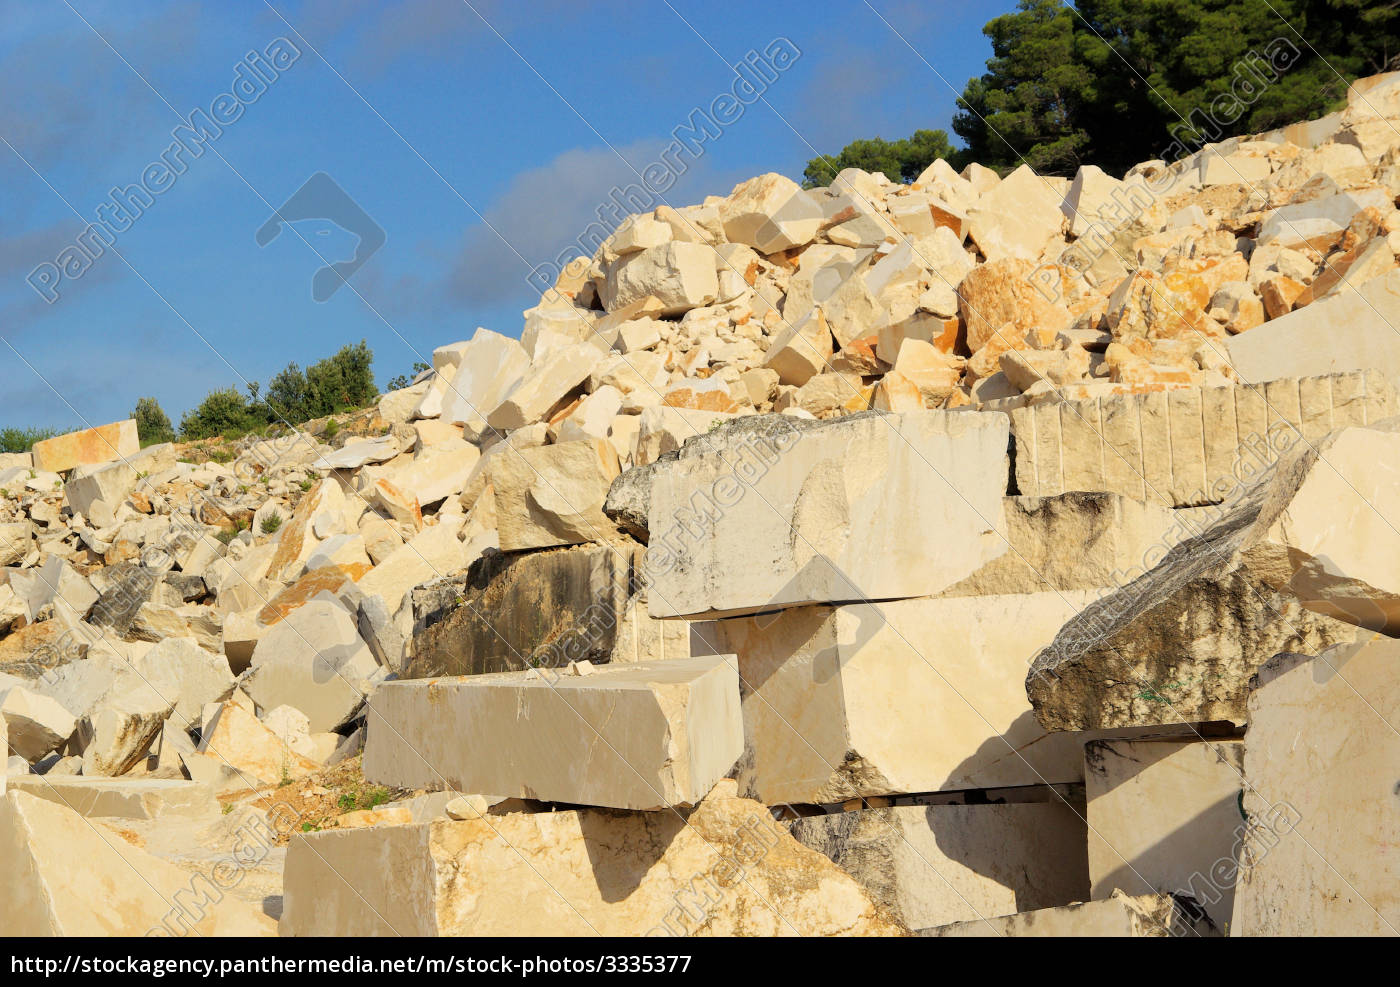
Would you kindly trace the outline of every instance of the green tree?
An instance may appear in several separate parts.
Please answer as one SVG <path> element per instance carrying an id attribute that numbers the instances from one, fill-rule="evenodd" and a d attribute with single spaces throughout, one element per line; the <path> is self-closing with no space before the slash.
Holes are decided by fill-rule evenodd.
<path id="1" fill-rule="evenodd" d="M 263 423 L 242 392 L 235 387 L 212 391 L 196 408 L 189 411 L 182 417 L 180 429 L 182 436 L 189 440 L 210 438 L 215 436 L 238 437 Z"/>
<path id="2" fill-rule="evenodd" d="M 1089 132 L 1083 125 L 1083 107 L 1093 100 L 1095 80 L 1080 48 L 1074 12 L 1056 0 L 1020 0 L 1018 11 L 995 18 L 982 29 L 992 43 L 993 55 L 987 62 L 988 72 L 965 88 L 952 129 L 967 142 L 970 158 L 984 164 L 1012 167 L 1025 162 L 1038 172 L 1071 173 L 1079 166 L 1090 146 Z"/>
<path id="3" fill-rule="evenodd" d="M 335 354 L 307 368 L 306 377 L 309 417 L 313 419 L 348 409 L 363 407 L 373 402 L 378 393 L 372 373 L 373 353 L 362 339 L 358 344 L 345 346 Z"/>
<path id="4" fill-rule="evenodd" d="M 58 430 L 46 428 L 28 428 L 8 427 L 0 430 L 0 453 L 20 453 L 30 451 L 34 443 L 61 434 Z"/>
<path id="5" fill-rule="evenodd" d="M 298 423 L 315 416 L 309 413 L 310 397 L 306 377 L 295 362 L 291 362 L 269 381 L 265 400 L 271 420 L 284 420 L 290 423 Z"/>
<path id="6" fill-rule="evenodd" d="M 1092 163 L 1116 173 L 1152 156 L 1173 158 L 1233 135 L 1262 132 L 1294 121 L 1321 116 L 1343 104 L 1347 85 L 1358 76 L 1390 70 L 1400 65 L 1400 3 L 1375 3 L 1368 0 L 1078 0 L 1072 5 L 1054 0 L 1020 0 L 1017 11 L 993 19 L 983 29 L 993 46 L 986 73 L 965 86 L 953 126 L 972 160 L 1006 170 L 1026 162 L 1037 171 L 1069 175 L 1081 164 Z"/>
<path id="7" fill-rule="evenodd" d="M 175 434 L 171 421 L 159 404 L 155 397 L 143 397 L 138 399 L 131 416 L 136 421 L 140 443 L 142 447 L 154 444 L 174 441 Z"/>
<path id="8" fill-rule="evenodd" d="M 292 425 L 372 403 L 377 395 L 371 368 L 374 355 L 362 339 L 358 344 L 349 345 L 302 371 L 294 361 L 272 378 L 264 398 L 257 381 L 248 383 L 246 397 L 235 386 L 211 392 L 198 406 L 185 414 L 181 421 L 181 434 L 187 439 L 200 439 L 214 436 L 237 437 L 271 423 L 284 421 Z"/>
<path id="9" fill-rule="evenodd" d="M 391 391 L 401 389 L 411 386 L 418 375 L 431 368 L 429 364 L 421 361 L 415 361 L 410 374 L 400 374 L 390 379 L 386 384 L 385 391 Z"/>
<path id="10" fill-rule="evenodd" d="M 853 141 L 834 156 L 820 156 L 809 161 L 804 172 L 804 187 L 812 188 L 830 185 L 839 172 L 847 168 L 857 168 L 871 173 L 882 172 L 892 181 L 908 183 L 914 181 L 937 158 L 953 158 L 955 153 L 944 130 L 920 129 L 908 138 L 888 142 L 878 137 Z"/>

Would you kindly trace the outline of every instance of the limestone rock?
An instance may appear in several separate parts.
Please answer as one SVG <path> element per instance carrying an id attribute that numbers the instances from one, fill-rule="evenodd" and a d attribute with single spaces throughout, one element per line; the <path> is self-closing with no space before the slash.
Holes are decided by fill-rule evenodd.
<path id="1" fill-rule="evenodd" d="M 1093 899 L 1106 899 L 1119 891 L 1131 895 L 1162 894 L 1191 898 L 1217 930 L 1225 930 L 1231 921 L 1235 894 L 1236 857 L 1248 825 L 1240 807 L 1243 784 L 1243 743 L 1233 739 L 1197 740 L 1093 740 L 1085 747 L 1089 869 Z"/>
<path id="2" fill-rule="evenodd" d="M 332 477 L 318 482 L 303 496 L 290 520 L 280 526 L 277 539 L 277 547 L 266 569 L 265 577 L 275 580 L 293 578 L 301 573 L 304 564 L 315 549 L 319 541 L 312 528 L 313 517 L 325 510 L 338 510 L 344 505 L 344 493 Z"/>
<path id="3" fill-rule="evenodd" d="M 957 287 L 960 313 L 967 327 L 966 346 L 975 353 L 998 335 L 1011 342 L 1024 336 L 1027 330 L 1036 329 L 1053 333 L 1067 327 L 1071 320 L 1070 313 L 1058 297 L 1047 297 L 1035 279 L 1036 268 L 1031 261 L 1012 256 L 999 259 L 973 268 Z"/>
<path id="4" fill-rule="evenodd" d="M 1053 640 L 1059 628 L 1103 591 L 1064 591 L 1022 595 L 898 601 L 793 609 L 774 615 L 718 621 L 714 628 L 721 648 L 737 653 L 744 694 L 747 753 L 738 776 L 742 791 L 769 803 L 830 803 L 852 798 L 897 793 L 1077 782 L 1082 778 L 1082 738 L 1048 733 L 1036 723 L 1018 676 L 1037 651 Z"/>
<path id="5" fill-rule="evenodd" d="M 645 465 L 655 462 L 665 453 L 677 451 L 688 439 L 705 434 L 719 422 L 726 422 L 738 416 L 727 413 L 667 407 L 653 407 L 641 412 L 633 465 Z"/>
<path id="6" fill-rule="evenodd" d="M 998 415 L 922 412 L 899 416 L 865 415 L 802 429 L 777 416 L 758 417 L 720 428 L 687 442 L 678 459 L 653 474 L 646 567 L 651 614 L 658 617 L 711 616 L 848 599 L 884 599 L 935 594 L 1006 550 L 992 530 L 999 524 L 1005 480 L 1005 419 Z M 732 564 L 736 557 L 750 560 L 739 572 Z M 941 547 L 936 554 L 925 550 L 934 542 Z"/>
<path id="7" fill-rule="evenodd" d="M 41 778 L 37 776 L 11 781 L 10 788 L 64 807 L 84 818 L 153 819 L 166 815 L 196 816 L 218 812 L 218 806 L 210 789 L 194 781 L 147 778 L 58 777 L 51 773 Z"/>
<path id="8" fill-rule="evenodd" d="M 330 731 L 346 723 L 356 713 L 372 681 L 378 677 L 378 665 L 358 633 L 356 618 L 337 602 L 315 600 L 298 609 L 271 629 L 255 646 L 250 671 L 242 681 L 242 687 L 259 706 L 270 710 L 285 704 L 293 706 L 307 714 L 312 732 Z"/>
<path id="9" fill-rule="evenodd" d="M 8 728 L 7 754 L 12 753 L 32 762 L 55 750 L 71 736 L 76 726 L 75 716 L 53 699 L 33 692 L 21 686 L 12 686 L 0 691 L 0 714 Z"/>
<path id="10" fill-rule="evenodd" d="M 715 251 L 708 245 L 669 241 L 623 258 L 610 267 L 602 292 L 604 307 L 611 312 L 646 298 L 656 298 L 660 303 L 660 315 L 677 315 L 714 301 L 719 291 Z"/>
<path id="11" fill-rule="evenodd" d="M 425 528 L 406 543 L 401 544 L 358 581 L 357 585 L 363 594 L 381 596 L 389 613 L 396 611 L 411 588 L 428 580 L 457 573 L 469 563 L 464 545 L 457 537 L 459 528 L 441 519 L 438 524 Z"/>
<path id="12" fill-rule="evenodd" d="M 1400 648 L 1394 640 L 1367 634 L 1361 641 L 1314 654 L 1279 654 L 1260 669 L 1248 698 L 1250 727 L 1243 756 L 1247 785 L 1242 808 L 1249 818 L 1241 859 L 1231 934 L 1241 936 L 1331 935 L 1392 935 L 1400 926 L 1399 869 L 1390 848 L 1398 833 L 1393 813 L 1395 763 L 1400 762 L 1400 743 L 1391 727 L 1400 715 Z"/>
<path id="13" fill-rule="evenodd" d="M 235 681 L 224 655 L 203 650 L 191 638 L 165 638 L 134 662 L 136 672 L 150 688 L 165 700 L 174 704 L 172 714 L 182 726 L 197 721 L 201 711 L 206 704 L 223 700 L 233 691 Z"/>
<path id="14" fill-rule="evenodd" d="M 476 791 L 577 804 L 636 809 L 657 809 L 698 802 L 733 765 L 743 747 L 737 674 L 732 656 L 630 664 L 596 669 L 590 676 L 530 671 L 387 683 L 377 690 L 370 706 L 364 769 L 366 779 L 404 787 L 420 787 L 445 782 L 463 791 Z M 479 753 L 489 747 L 499 755 L 484 759 Z"/>
<path id="15" fill-rule="evenodd" d="M 1193 916 L 1187 907 L 1169 896 L 1147 895 L 1135 897 L 1115 892 L 1110 898 L 920 930 L 921 935 L 931 937 L 1212 937 L 1218 934 Z"/>
<path id="16" fill-rule="evenodd" d="M 1025 684 L 1039 722 L 1050 730 L 1078 730 L 1221 720 L 1243 723 L 1248 679 L 1267 659 L 1280 652 L 1318 649 L 1358 639 L 1358 627 L 1306 610 L 1295 596 L 1274 590 L 1248 563 L 1246 550 L 1287 502 L 1270 504 L 1271 484 L 1263 481 L 1248 490 L 1205 530 L 1170 549 L 1155 568 L 1089 607 L 1069 621 L 1032 665 Z"/>
<path id="17" fill-rule="evenodd" d="M 331 831 L 293 837 L 286 866 L 286 906 L 279 930 L 284 935 L 489 935 L 514 936 L 677 935 L 903 935 L 904 929 L 877 909 L 857 884 L 821 855 L 796 843 L 760 804 L 715 793 L 692 812 L 616 814 L 594 810 L 510 814 L 466 821 L 443 820 L 381 830 Z M 352 889 L 336 875 L 355 866 L 371 852 L 401 878 Z"/>
<path id="18" fill-rule="evenodd" d="M 379 438 L 350 442 L 318 461 L 324 469 L 357 469 L 368 464 L 386 462 L 398 456 L 403 449 L 398 440 L 391 434 Z"/>
<path id="19" fill-rule="evenodd" d="M 147 753 L 152 743 L 159 734 L 163 723 L 172 711 L 173 705 L 162 704 L 153 706 L 136 700 L 121 702 L 129 696 L 108 695 L 102 707 L 79 719 L 74 736 L 75 747 L 83 753 L 83 776 L 119 776 L 132 769 Z"/>
<path id="20" fill-rule="evenodd" d="M 32 450 L 34 468 L 41 471 L 65 472 L 79 465 L 105 463 L 134 456 L 140 451 L 136 420 L 129 419 L 66 434 L 34 443 Z"/>
<path id="21" fill-rule="evenodd" d="M 636 577 L 640 552 L 607 544 L 591 544 L 509 555 L 494 553 L 475 563 L 467 575 L 429 584 L 414 591 L 415 628 L 412 660 L 403 677 L 416 678 L 521 670 L 533 667 L 561 668 L 574 661 L 606 662 L 618 642 L 618 629 Z"/>
<path id="22" fill-rule="evenodd" d="M 11 792 L 0 803 L 0 878 L 6 886 L 0 922 L 9 934 L 22 937 L 55 936 L 142 936 L 155 932 L 166 935 L 259 936 L 272 934 L 275 924 L 252 903 L 219 893 L 211 901 L 195 900 L 187 871 L 129 844 L 118 832 L 98 827 L 65 808 L 22 792 Z"/>
<path id="23" fill-rule="evenodd" d="M 494 429 L 510 430 L 520 428 L 541 420 L 572 391 L 588 379 L 591 370 L 602 358 L 600 351 L 590 343 L 576 343 L 549 355 L 544 361 L 533 364 L 521 380 L 498 406 L 486 413 L 487 424 Z"/>
<path id="24" fill-rule="evenodd" d="M 1196 530 L 1189 520 L 1177 519 L 1170 510 L 1116 494 L 1101 492 L 1073 492 L 1051 497 L 1006 497 L 1003 533 L 1008 542 L 1008 551 L 940 594 L 944 597 L 1034 593 L 1055 590 L 1074 590 L 1121 586 L 1155 566 L 1170 547 Z"/>
<path id="25" fill-rule="evenodd" d="M 249 711 L 232 701 L 220 705 L 212 722 L 207 724 L 195 757 L 204 757 L 205 763 L 216 770 L 227 769 L 233 774 L 233 784 L 241 791 L 304 776 L 318 769 L 317 763 L 295 752 Z M 193 762 L 187 758 L 187 766 Z"/>
<path id="26" fill-rule="evenodd" d="M 439 503 L 448 497 L 460 493 L 481 455 L 477 447 L 459 439 L 432 447 L 423 451 L 410 462 L 391 471 L 383 478 L 397 490 L 402 492 L 405 500 L 412 499 L 422 508 Z"/>
<path id="27" fill-rule="evenodd" d="M 1309 610 L 1391 635 L 1400 634 L 1400 575 L 1394 571 L 1400 540 L 1392 521 L 1398 509 L 1396 488 L 1387 476 L 1400 465 L 1400 423 L 1393 420 L 1377 428 L 1344 428 L 1316 442 L 1279 466 L 1279 475 L 1273 482 L 1273 496 L 1286 502 L 1247 550 L 1248 562 L 1276 590 L 1294 595 Z"/>
<path id="28" fill-rule="evenodd" d="M 1083 850 L 1086 830 L 1082 815 L 1071 806 L 1054 799 L 1048 802 L 982 805 L 909 805 L 803 817 L 790 824 L 796 840 L 824 854 L 859 882 L 872 899 L 908 928 L 919 929 L 1006 914 L 1009 908 L 1047 908 L 1087 898 L 1089 881 Z"/>
<path id="29" fill-rule="evenodd" d="M 511 450 L 491 462 L 489 482 L 494 486 L 501 550 L 509 551 L 599 540 L 613 528 L 601 509 L 612 481 L 620 471 L 616 450 L 605 440 L 592 439 L 522 450 Z"/>
<path id="30" fill-rule="evenodd" d="M 519 341 L 484 328 L 478 328 L 470 341 L 460 345 L 455 354 L 457 363 L 450 387 L 444 398 L 441 419 L 445 422 L 461 425 L 475 435 L 485 429 L 487 416 L 498 407 L 529 371 L 530 358 Z"/>
<path id="31" fill-rule="evenodd" d="M 749 180 L 737 186 L 720 207 L 719 217 L 726 240 L 751 246 L 761 254 L 769 254 L 810 243 L 822 225 L 823 214 L 820 206 L 794 182 L 781 175 L 770 173 Z"/>
<path id="32" fill-rule="evenodd" d="M 1400 323 L 1400 270 L 1371 280 L 1354 291 L 1344 292 L 1291 312 L 1246 333 L 1230 338 L 1227 345 L 1228 361 L 1242 380 L 1252 383 L 1348 371 L 1376 370 L 1392 381 L 1400 377 L 1400 337 L 1388 326 Z"/>
<path id="33" fill-rule="evenodd" d="M 74 511 L 86 516 L 92 513 L 94 502 L 101 501 L 111 508 L 117 507 L 136 486 L 138 479 L 136 469 L 124 462 L 112 462 L 96 466 L 80 467 L 74 470 L 65 487 L 66 499 Z"/>
<path id="34" fill-rule="evenodd" d="M 1379 372 L 1362 371 L 1236 387 L 1226 386 L 1188 387 L 1137 394 L 1118 394 L 1015 408 L 1010 414 L 1016 442 L 1016 481 L 1020 494 L 1045 496 L 1074 490 L 1118 492 L 1133 498 L 1180 508 L 1222 502 L 1256 479 L 1286 451 L 1304 439 L 1314 441 L 1334 428 L 1372 423 L 1396 414 L 1396 398 L 1391 383 Z"/>
<path id="35" fill-rule="evenodd" d="M 1060 208 L 1062 199 L 1044 178 L 1037 176 L 1027 165 L 1022 165 L 980 196 L 970 214 L 969 236 L 989 261 L 1012 257 L 1035 262 L 1051 240 L 1060 235 L 1063 219 Z"/>

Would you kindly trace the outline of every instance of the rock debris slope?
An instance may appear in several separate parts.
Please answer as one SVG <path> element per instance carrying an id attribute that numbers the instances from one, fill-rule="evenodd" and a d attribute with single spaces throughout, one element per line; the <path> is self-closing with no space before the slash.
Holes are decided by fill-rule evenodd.
<path id="1" fill-rule="evenodd" d="M 421 378 L 355 416 L 209 449 L 139 445 L 129 420 L 56 438 L 0 462 L 0 727 L 8 741 L 0 825 L 3 927 L 27 933 L 380 934 L 1063 935 L 1394 934 L 1399 924 L 1394 732 L 1400 673 L 1390 637 L 1400 629 L 1400 268 L 1400 79 L 1358 83 L 1343 113 L 1110 175 L 1087 165 L 1070 179 L 934 163 L 909 186 L 851 169 L 814 191 L 768 173 L 697 204 L 631 216 L 527 310 L 519 334 L 486 330 L 436 349 Z M 381 795 L 328 814 L 308 807 L 350 777 Z M 219 908 L 195 917 L 186 906 L 219 873 Z"/>

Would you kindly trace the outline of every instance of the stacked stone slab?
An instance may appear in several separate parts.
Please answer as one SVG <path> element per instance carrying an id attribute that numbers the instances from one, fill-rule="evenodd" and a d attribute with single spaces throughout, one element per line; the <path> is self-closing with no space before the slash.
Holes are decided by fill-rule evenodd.
<path id="1" fill-rule="evenodd" d="M 528 813 L 321 834 L 294 839 L 286 863 L 286 898 L 281 935 L 354 936 L 382 935 L 573 936 L 728 936 L 899 935 L 904 928 L 873 905 L 857 883 L 821 855 L 794 842 L 761 804 L 734 797 L 733 791 L 717 792 L 691 812 L 618 814 L 595 810 Z M 370 858 L 395 879 L 357 882 L 357 893 L 348 892 L 342 874 L 353 874 Z"/>
<path id="2" fill-rule="evenodd" d="M 1249 820 L 1242 807 L 1244 741 L 1231 738 L 1208 741 L 1189 739 L 1091 741 L 1085 746 L 1087 815 L 1091 898 L 1108 899 L 1115 893 L 1176 895 L 1193 900 L 1210 926 L 1222 931 L 1230 926 L 1234 908 L 1236 871 Z"/>
<path id="3" fill-rule="evenodd" d="M 753 432 L 736 425 L 722 427 L 616 484 L 607 509 L 648 537 L 646 576 L 654 614 L 692 619 L 719 615 L 709 631 L 717 651 L 734 654 L 743 696 L 744 755 L 734 773 L 741 792 L 767 804 L 826 810 L 792 824 L 795 837 L 830 856 L 912 929 L 1001 914 L 1022 905 L 1059 905 L 1089 896 L 1083 801 L 1071 806 L 1062 791 L 1084 783 L 1083 736 L 1045 732 L 1036 722 L 1018 677 L 1062 625 L 1108 590 L 1120 572 L 1143 566 L 1158 545 L 1174 543 L 1173 512 L 1110 493 L 1002 498 L 1001 475 L 976 493 L 983 508 L 960 522 L 987 547 L 970 554 L 956 536 L 931 535 L 945 564 L 962 566 L 952 579 L 916 565 L 878 573 L 874 555 L 859 558 L 859 578 L 824 556 L 773 591 L 774 572 L 737 567 L 721 545 L 801 544 L 802 534 L 839 552 L 846 533 L 815 522 L 872 524 L 874 542 L 919 530 L 917 518 L 948 488 L 928 466 L 935 447 L 918 456 L 869 455 L 870 444 L 930 441 L 917 413 L 801 429 L 770 473 L 749 449 Z M 752 484 L 735 492 L 756 501 L 744 514 L 682 509 L 736 475 Z M 977 432 L 948 431 L 970 449 L 939 460 L 989 474 L 1002 463 L 997 449 L 982 446 Z M 929 793 L 976 802 L 993 789 L 1014 803 L 910 806 L 887 803 Z M 790 555 L 762 553 L 758 556 L 791 573 Z M 986 840 L 992 833 L 1011 869 L 1001 868 Z M 826 512 L 802 510 L 802 498 L 825 498 Z M 869 507 L 841 501 L 851 489 L 870 497 Z M 903 552 L 929 552 L 904 538 Z"/>
<path id="4" fill-rule="evenodd" d="M 568 669 L 491 674 L 384 684 L 370 705 L 364 771 L 368 780 L 414 788 L 449 786 L 457 790 L 626 809 L 658 809 L 698 802 L 732 767 L 744 747 L 737 677 L 732 656 Z M 486 749 L 498 750 L 496 757 L 481 757 Z"/>
<path id="5" fill-rule="evenodd" d="M 269 438 L 138 450 L 134 422 L 112 423 L 0 458 L 0 718 L 16 782 L 1 823 L 21 931 L 130 931 L 93 910 L 62 854 L 98 859 L 76 825 L 111 819 L 165 852 L 192 788 L 240 802 L 228 825 L 285 785 L 300 784 L 364 751 L 363 772 L 382 785 L 441 789 L 407 803 L 318 821 L 291 848 L 287 932 L 812 932 L 993 931 L 1377 932 L 1393 926 L 1386 774 L 1394 752 L 1358 728 L 1395 690 L 1377 635 L 1400 634 L 1396 383 L 1400 153 L 1400 75 L 1366 80 L 1333 117 L 1110 175 L 1088 164 L 1070 179 L 935 162 L 910 184 L 849 168 L 818 190 L 765 174 L 701 203 L 630 215 L 554 280 L 518 328 L 439 346 L 419 379 L 370 408 Z M 410 875 L 368 893 L 317 863 L 334 858 L 343 871 Z M 1322 847 L 1345 865 L 1324 874 L 1299 846 Z M 712 874 L 700 867 L 700 847 L 735 847 Z M 567 895 L 533 895 L 526 862 Z M 1339 690 L 1364 669 L 1369 709 Z M 761 814 L 763 834 L 734 841 L 747 812 Z M 1315 826 L 1279 811 L 1302 800 Z M 154 901 L 117 902 L 143 921 Z"/>
<path id="6" fill-rule="evenodd" d="M 854 599 L 894 599 L 936 594 L 1006 550 L 998 535 L 1006 477 L 1007 420 L 1001 416 L 917 412 L 901 415 L 872 414 L 798 430 L 779 420 L 727 425 L 686 443 L 677 458 L 653 473 L 649 498 L 649 537 L 646 568 L 650 612 L 658 618 L 719 616 Z"/>
<path id="7" fill-rule="evenodd" d="M 1392 848 L 1400 831 L 1395 820 L 1395 765 L 1400 762 L 1400 746 L 1393 726 L 1400 721 L 1400 645 L 1394 639 L 1367 635 L 1367 639 L 1313 655 L 1280 654 L 1259 670 L 1249 696 L 1250 729 L 1245 741 L 1243 809 L 1248 819 L 1235 898 L 1232 934 L 1250 936 L 1327 935 L 1395 935 L 1400 928 L 1400 875 Z"/>
<path id="8" fill-rule="evenodd" d="M 1396 396 L 1390 380 L 1379 371 L 1359 370 L 1326 376 L 1284 378 L 1247 386 L 1193 387 L 1040 404 L 1011 411 L 1016 450 L 1016 484 L 1022 495 L 1052 495 L 1070 491 L 1114 491 L 1139 500 L 1179 508 L 1224 502 L 1258 479 L 1287 450 L 1317 441 L 1335 429 L 1371 424 L 1397 414 Z"/>

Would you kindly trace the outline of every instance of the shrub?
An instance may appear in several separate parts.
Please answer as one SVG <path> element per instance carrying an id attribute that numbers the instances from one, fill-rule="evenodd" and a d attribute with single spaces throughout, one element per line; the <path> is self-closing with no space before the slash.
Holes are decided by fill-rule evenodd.
<path id="1" fill-rule="evenodd" d="M 159 404 L 155 397 L 141 397 L 138 401 L 130 416 L 136 420 L 140 443 L 143 448 L 150 445 L 174 441 L 175 437 L 174 429 L 170 420 Z"/>
<path id="2" fill-rule="evenodd" d="M 11 428 L 0 429 L 0 453 L 20 453 L 30 451 L 34 443 L 63 433 L 53 429 L 43 428 Z"/>
<path id="3" fill-rule="evenodd" d="M 235 437 L 245 433 L 259 422 L 244 395 L 234 387 L 211 392 L 198 406 L 185 414 L 181 421 L 181 432 L 186 439 L 200 439 L 221 436 Z"/>
<path id="4" fill-rule="evenodd" d="M 282 523 L 282 519 L 280 515 L 276 514 L 272 514 L 262 520 L 260 527 L 263 533 L 269 535 L 274 534 L 280 527 Z"/>

